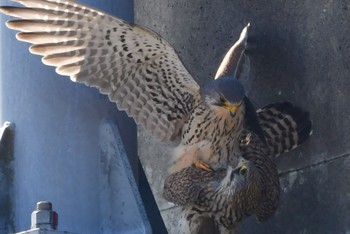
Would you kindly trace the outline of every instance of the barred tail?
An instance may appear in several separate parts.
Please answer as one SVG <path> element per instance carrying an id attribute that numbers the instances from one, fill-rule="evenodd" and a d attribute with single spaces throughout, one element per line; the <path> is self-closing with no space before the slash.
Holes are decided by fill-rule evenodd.
<path id="1" fill-rule="evenodd" d="M 270 150 L 272 155 L 276 157 L 281 154 L 289 151 L 295 148 L 304 142 L 312 133 L 312 123 L 309 117 L 309 113 L 296 106 L 289 102 L 279 102 L 270 104 L 260 109 L 256 112 L 265 136 L 267 144 Z"/>

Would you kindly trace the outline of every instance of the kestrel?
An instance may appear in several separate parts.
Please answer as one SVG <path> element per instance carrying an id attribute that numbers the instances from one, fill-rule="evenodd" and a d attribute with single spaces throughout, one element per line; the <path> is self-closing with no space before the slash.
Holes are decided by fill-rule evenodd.
<path id="1" fill-rule="evenodd" d="M 212 173 L 213 169 L 218 170 L 228 165 L 235 165 L 241 163 L 239 138 L 246 122 L 246 110 L 253 109 L 251 104 L 245 94 L 243 86 L 234 76 L 238 77 L 240 73 L 240 66 L 244 59 L 244 52 L 247 42 L 247 33 L 249 25 L 243 29 L 240 37 L 227 53 L 216 74 L 215 79 L 201 88 L 182 63 L 173 47 L 158 35 L 150 30 L 137 25 L 131 24 L 118 18 L 74 1 L 60 0 L 15 0 L 25 8 L 4 6 L 0 7 L 0 11 L 8 15 L 20 18 L 19 20 L 11 20 L 6 23 L 9 28 L 21 31 L 16 39 L 34 44 L 29 48 L 31 53 L 43 56 L 42 60 L 44 64 L 56 67 L 56 73 L 70 77 L 72 81 L 83 83 L 89 86 L 95 87 L 102 93 L 108 95 L 109 99 L 116 104 L 120 110 L 125 110 L 128 115 L 134 119 L 137 124 L 142 126 L 155 137 L 162 141 L 170 141 L 180 138 L 180 155 L 182 147 L 202 145 L 209 148 L 204 157 L 197 157 L 195 152 L 178 161 L 192 159 L 196 169 Z M 258 138 L 265 143 L 262 139 L 263 131 L 254 131 Z M 178 172 L 187 167 L 181 166 L 172 172 Z M 249 169 L 255 162 L 244 165 Z M 265 141 L 269 146 L 269 137 Z"/>
<path id="2" fill-rule="evenodd" d="M 178 233 L 200 233 L 200 229 L 207 218 L 213 218 L 220 233 L 235 233 L 241 221 L 254 213 L 259 221 L 263 221 L 269 218 L 277 209 L 280 189 L 277 169 L 273 161 L 276 156 L 293 149 L 305 141 L 312 131 L 312 124 L 309 118 L 309 114 L 288 102 L 281 102 L 268 105 L 256 111 L 259 129 L 259 125 L 264 133 L 262 138 L 255 133 L 255 129 L 242 131 L 239 140 L 239 150 L 243 156 L 237 158 L 238 162 L 234 165 L 228 163 L 217 168 L 203 169 L 196 166 L 197 160 L 192 161 L 191 156 L 205 161 L 208 153 L 208 141 L 193 145 L 182 151 L 185 156 L 187 167 L 181 165 L 185 163 L 179 159 L 174 166 L 181 169 L 171 169 L 164 185 L 164 196 L 167 200 L 182 206 Z"/>
<path id="3" fill-rule="evenodd" d="M 42 61 L 45 65 L 55 66 L 58 74 L 69 76 L 72 81 L 79 82 L 98 88 L 101 93 L 108 95 L 109 99 L 116 104 L 120 110 L 125 110 L 128 115 L 134 119 L 137 124 L 142 126 L 155 137 L 162 141 L 171 141 L 177 138 L 181 138 L 181 145 L 190 145 L 205 140 L 211 142 L 212 150 L 218 157 L 210 160 L 217 163 L 226 162 L 226 156 L 237 150 L 237 137 L 242 128 L 246 99 L 242 84 L 236 79 L 228 76 L 232 69 L 236 67 L 241 62 L 246 43 L 248 26 L 243 29 L 241 36 L 228 53 L 219 69 L 215 79 L 201 88 L 183 65 L 173 47 L 158 35 L 150 30 L 124 21 L 118 18 L 74 1 L 60 0 L 13 0 L 26 7 L 1 6 L 0 10 L 8 15 L 20 18 L 19 20 L 10 20 L 6 24 L 9 28 L 21 31 L 17 35 L 17 39 L 33 44 L 29 49 L 31 53 L 43 56 Z"/>

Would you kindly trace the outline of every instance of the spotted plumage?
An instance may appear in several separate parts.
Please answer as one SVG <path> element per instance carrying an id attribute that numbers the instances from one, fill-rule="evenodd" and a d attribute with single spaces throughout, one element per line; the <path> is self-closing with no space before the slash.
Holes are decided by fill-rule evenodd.
<path id="1" fill-rule="evenodd" d="M 238 79 L 242 74 L 243 61 L 247 61 L 244 52 L 247 42 L 248 26 L 244 28 L 239 39 L 227 53 L 215 76 L 215 80 L 201 88 L 192 77 L 180 60 L 175 50 L 167 42 L 154 32 L 140 26 L 131 24 L 100 11 L 74 1 L 62 0 L 14 0 L 25 7 L 0 7 L 1 12 L 21 19 L 7 21 L 7 27 L 21 31 L 17 35 L 17 39 L 31 43 L 30 52 L 41 56 L 44 64 L 56 67 L 56 73 L 70 77 L 72 81 L 83 83 L 96 88 L 130 116 L 154 136 L 162 141 L 171 141 L 177 138 L 181 139 L 178 159 L 171 170 L 173 174 L 191 167 L 198 152 L 187 149 L 199 145 L 208 148 L 205 154 L 197 157 L 217 170 L 223 168 L 227 172 L 232 170 L 237 162 L 237 156 L 242 150 L 239 139 L 242 129 L 247 128 L 246 108 L 250 108 L 250 104 L 239 81 L 232 77 L 233 72 Z M 272 130 L 266 137 L 269 150 L 275 147 L 274 140 L 285 135 L 274 132 L 276 126 L 265 121 L 268 116 L 275 115 L 263 110 L 258 115 L 265 132 Z M 225 219 L 226 210 L 217 222 L 232 229 L 240 219 L 254 211 L 260 217 L 269 216 L 259 211 L 253 197 L 247 196 L 253 206 L 242 207 L 249 210 L 244 216 L 239 215 L 234 219 Z M 281 153 L 284 146 L 288 150 L 294 148 L 295 142 L 294 134 L 287 144 L 280 143 L 281 147 L 275 150 Z M 254 160 L 249 160 L 248 168 L 256 168 Z M 277 117 L 279 123 L 288 123 L 287 119 Z M 255 172 L 256 178 L 262 178 L 258 168 Z M 263 190 L 267 183 L 260 179 L 263 184 L 258 190 Z M 209 189 L 207 194 L 203 194 L 203 203 L 210 193 Z M 247 148 L 256 150 L 249 143 Z M 221 191 L 227 190 L 227 183 Z M 254 132 L 260 137 L 262 132 Z M 253 153 L 259 156 L 263 153 Z M 271 182 L 275 179 L 269 177 Z M 260 139 L 264 144 L 265 140 Z M 231 165 L 229 170 L 227 165 Z"/>
<path id="2" fill-rule="evenodd" d="M 181 218 L 179 222 L 179 233 L 199 233 L 205 222 L 211 219 L 215 221 L 217 230 L 221 233 L 234 233 L 238 228 L 240 221 L 254 213 L 259 221 L 263 221 L 269 218 L 275 211 L 278 205 L 279 195 L 279 181 L 276 167 L 273 160 L 277 156 L 294 148 L 303 143 L 312 132 L 312 126 L 308 113 L 288 102 L 281 102 L 268 105 L 252 113 L 253 108 L 249 103 L 246 107 L 246 113 L 244 127 L 247 129 L 242 131 L 239 137 L 239 150 L 252 174 L 240 183 L 234 183 L 231 175 L 236 170 L 235 176 L 241 167 L 239 162 L 232 160 L 220 165 L 210 164 L 212 170 L 204 170 L 194 166 L 197 158 L 205 162 L 212 153 L 209 142 L 204 142 L 178 150 L 180 157 L 170 170 L 164 186 L 164 197 L 171 202 L 181 205 Z M 195 160 L 190 158 L 195 156 Z"/>
<path id="3" fill-rule="evenodd" d="M 275 164 L 269 156 L 269 150 L 266 146 L 255 133 L 244 130 L 240 136 L 240 143 L 239 147 L 243 157 L 239 158 L 235 165 L 227 164 L 215 170 L 209 171 L 203 170 L 192 165 L 169 175 L 166 180 L 164 187 L 164 197 L 172 202 L 182 205 L 182 214 L 179 233 L 197 233 L 202 224 L 201 220 L 207 217 L 213 218 L 218 226 L 219 230 L 223 233 L 236 230 L 240 222 L 245 218 L 255 213 L 259 221 L 263 221 L 270 217 L 277 208 L 279 195 L 279 183 L 277 170 Z M 205 153 L 205 147 L 200 146 L 198 154 Z"/>
<path id="4" fill-rule="evenodd" d="M 242 101 L 244 97 L 244 91 L 241 83 L 233 78 L 221 78 L 229 75 L 229 64 L 239 65 L 246 43 L 248 25 L 243 31 L 240 38 L 233 47 L 228 60 L 222 63 L 222 71 L 217 74 L 216 80 L 201 88 L 183 65 L 173 47 L 156 33 L 137 25 L 130 24 L 118 18 L 74 1 L 62 0 L 14 0 L 25 7 L 18 7 L 2 6 L 0 9 L 2 13 L 20 18 L 19 20 L 11 20 L 6 23 L 8 27 L 19 31 L 16 39 L 31 43 L 30 52 L 41 56 L 44 64 L 56 67 L 56 72 L 62 75 L 70 77 L 72 81 L 83 83 L 89 86 L 96 87 L 102 93 L 108 95 L 109 99 L 116 104 L 119 109 L 124 111 L 155 137 L 162 141 L 171 141 L 180 137 L 182 145 L 194 144 L 203 140 L 211 140 L 215 154 L 225 157 L 235 149 L 236 136 L 242 127 L 241 117 L 244 113 L 244 105 Z M 225 159 L 212 158 L 212 160 L 225 161 Z"/>

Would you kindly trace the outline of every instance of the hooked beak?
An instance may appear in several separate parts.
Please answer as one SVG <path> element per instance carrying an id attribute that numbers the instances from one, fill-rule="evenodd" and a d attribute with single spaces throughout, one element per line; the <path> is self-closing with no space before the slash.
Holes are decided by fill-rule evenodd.
<path id="1" fill-rule="evenodd" d="M 234 173 L 238 173 L 242 167 L 247 167 L 248 163 L 249 162 L 243 159 L 241 160 L 240 160 L 237 166 L 237 167 L 232 170 Z"/>
<path id="2" fill-rule="evenodd" d="M 226 108 L 226 109 L 233 112 L 236 112 L 238 108 L 238 105 L 229 105 L 224 107 Z"/>
<path id="3" fill-rule="evenodd" d="M 239 106 L 239 104 L 231 104 L 230 102 L 226 101 L 224 103 L 224 108 L 232 112 L 236 112 L 238 110 Z"/>
<path id="4" fill-rule="evenodd" d="M 233 180 L 233 179 L 235 175 L 235 174 L 239 174 L 242 168 L 247 168 L 248 166 L 248 161 L 246 160 L 241 156 L 239 156 L 238 159 L 239 161 L 237 166 L 235 166 L 237 167 L 233 169 L 231 174 L 230 179 Z"/>

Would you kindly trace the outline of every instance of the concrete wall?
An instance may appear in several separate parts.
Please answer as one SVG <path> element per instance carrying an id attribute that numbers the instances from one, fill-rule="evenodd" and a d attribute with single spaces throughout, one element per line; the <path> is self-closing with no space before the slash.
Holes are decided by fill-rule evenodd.
<path id="1" fill-rule="evenodd" d="M 99 94 L 97 90 L 71 82 L 68 78 L 57 75 L 52 67 L 48 67 L 42 64 L 39 56 L 30 55 L 28 45 L 15 39 L 15 32 L 5 28 L 5 21 L 10 18 L 0 14 L 0 123 L 11 121 L 16 125 L 12 137 L 6 144 L 7 149 L 0 147 L 0 233 L 18 232 L 30 228 L 30 216 L 38 200 L 50 200 L 59 215 L 59 229 L 76 233 L 104 233 L 129 232 L 152 233 L 137 187 L 137 182 L 134 178 L 132 172 L 137 176 L 139 171 L 138 165 L 136 141 L 136 126 L 124 113 L 118 112 L 115 104 L 110 103 L 107 97 Z M 119 16 L 129 21 L 133 21 L 133 2 L 128 0 L 108 1 L 84 0 L 88 4 Z M 13 2 L 1 0 L 0 5 L 15 5 Z M 117 125 L 123 138 L 125 150 L 118 134 Z M 143 193 L 147 193 L 147 188 L 142 186 Z M 128 162 L 125 151 L 130 157 Z"/>
<path id="2" fill-rule="evenodd" d="M 313 136 L 301 147 L 293 152 L 282 156 L 277 160 L 282 189 L 280 206 L 274 216 L 265 223 L 258 224 L 253 217 L 244 222 L 240 233 L 350 233 L 350 124 L 350 4 L 348 0 L 291 1 L 285 0 L 277 1 L 255 0 L 217 1 L 197 0 L 193 1 L 183 0 L 155 0 L 149 1 L 135 0 L 135 19 L 136 23 L 146 26 L 157 32 L 165 38 L 175 47 L 187 68 L 199 83 L 203 84 L 212 78 L 225 52 L 236 39 L 245 24 L 251 22 L 250 52 L 251 64 L 251 77 L 244 82 L 248 94 L 257 108 L 271 102 L 288 100 L 309 111 L 314 124 Z M 165 155 L 169 155 L 170 147 L 153 141 L 144 131 L 139 131 L 139 153 L 161 210 L 170 231 L 177 222 L 178 209 L 161 198 L 163 176 L 167 167 Z"/>

